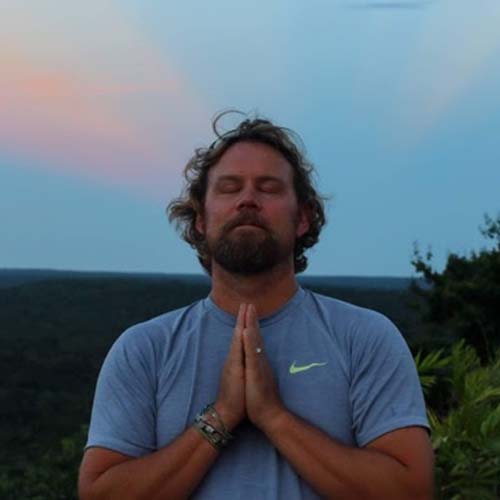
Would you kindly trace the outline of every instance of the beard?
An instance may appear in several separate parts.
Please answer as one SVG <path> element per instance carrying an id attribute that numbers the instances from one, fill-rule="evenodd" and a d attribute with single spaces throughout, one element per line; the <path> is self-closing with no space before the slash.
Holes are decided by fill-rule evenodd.
<path id="1" fill-rule="evenodd" d="M 207 240 L 207 244 L 210 255 L 222 268 L 231 273 L 248 276 L 269 271 L 285 261 L 293 253 L 294 241 L 287 245 L 280 242 L 256 214 L 243 214 L 224 225 L 219 238 L 213 241 Z M 260 229 L 252 228 L 235 229 L 242 225 L 254 225 Z"/>

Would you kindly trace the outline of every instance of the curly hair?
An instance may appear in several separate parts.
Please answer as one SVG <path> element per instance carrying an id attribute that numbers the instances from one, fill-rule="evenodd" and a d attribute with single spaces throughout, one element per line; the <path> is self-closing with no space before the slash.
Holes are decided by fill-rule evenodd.
<path id="1" fill-rule="evenodd" d="M 212 121 L 212 128 L 217 138 L 209 147 L 197 148 L 184 169 L 185 185 L 181 195 L 169 203 L 166 210 L 170 222 L 174 222 L 184 240 L 196 250 L 198 259 L 207 272 L 211 275 L 211 259 L 204 236 L 195 228 L 196 216 L 203 213 L 209 171 L 232 145 L 238 142 L 255 142 L 269 145 L 283 155 L 292 167 L 294 188 L 299 205 L 307 209 L 310 227 L 307 232 L 296 240 L 294 251 L 294 269 L 296 274 L 305 270 L 307 266 L 307 258 L 304 254 L 305 250 L 315 245 L 318 241 L 321 230 L 325 223 L 324 199 L 314 188 L 312 178 L 314 167 L 306 158 L 303 152 L 303 144 L 299 136 L 290 129 L 278 126 L 263 118 L 246 118 L 235 128 L 223 133 L 219 133 L 218 124 L 221 118 L 229 113 L 245 114 L 231 110 L 219 113 Z"/>

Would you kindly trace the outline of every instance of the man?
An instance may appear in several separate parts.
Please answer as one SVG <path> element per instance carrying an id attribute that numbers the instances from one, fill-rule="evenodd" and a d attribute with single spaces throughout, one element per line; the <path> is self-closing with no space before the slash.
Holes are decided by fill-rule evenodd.
<path id="1" fill-rule="evenodd" d="M 325 222 L 321 199 L 311 184 L 311 168 L 288 131 L 262 119 L 247 119 L 231 132 L 217 135 L 217 140 L 207 149 L 198 149 L 186 168 L 187 186 L 183 195 L 169 205 L 171 221 L 175 219 L 213 281 L 210 296 L 183 309 L 173 311 L 128 329 L 114 344 L 103 365 L 97 385 L 87 446 L 81 467 L 79 488 L 82 499 L 177 499 L 191 497 L 206 499 L 306 499 L 322 497 L 346 499 L 431 499 L 433 457 L 423 399 L 414 364 L 406 344 L 392 323 L 380 314 L 303 290 L 294 277 L 307 266 L 304 250 L 314 245 Z"/>

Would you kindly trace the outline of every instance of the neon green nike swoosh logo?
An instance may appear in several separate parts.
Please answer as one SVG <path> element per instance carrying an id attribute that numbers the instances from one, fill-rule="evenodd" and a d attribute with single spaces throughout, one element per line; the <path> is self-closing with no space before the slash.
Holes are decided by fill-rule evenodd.
<path id="1" fill-rule="evenodd" d="M 293 361 L 292 365 L 290 365 L 289 369 L 289 373 L 293 375 L 294 374 L 308 370 L 314 367 L 321 366 L 323 366 L 327 364 L 327 362 L 324 362 L 320 363 L 314 362 L 310 364 L 301 366 L 296 366 L 296 361 Z"/>

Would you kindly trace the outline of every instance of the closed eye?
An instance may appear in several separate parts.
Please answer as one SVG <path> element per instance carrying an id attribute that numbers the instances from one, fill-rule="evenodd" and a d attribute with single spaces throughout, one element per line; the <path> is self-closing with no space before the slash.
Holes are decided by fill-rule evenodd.
<path id="1" fill-rule="evenodd" d="M 270 179 L 263 181 L 259 186 L 260 190 L 266 193 L 280 193 L 283 189 L 283 185 L 280 181 L 272 179 Z"/>
<path id="2" fill-rule="evenodd" d="M 219 183 L 218 183 L 216 187 L 217 191 L 221 193 L 233 193 L 237 192 L 240 188 L 241 186 L 239 182 L 233 181 L 224 181 Z"/>

